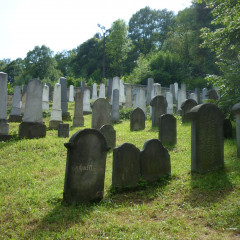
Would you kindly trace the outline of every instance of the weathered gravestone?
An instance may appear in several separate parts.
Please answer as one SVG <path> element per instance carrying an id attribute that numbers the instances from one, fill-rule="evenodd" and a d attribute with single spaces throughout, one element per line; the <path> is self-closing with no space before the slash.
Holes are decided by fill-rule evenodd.
<path id="1" fill-rule="evenodd" d="M 131 85 L 129 84 L 125 84 L 126 94 L 126 99 L 125 108 L 127 109 L 132 107 L 132 100 Z"/>
<path id="2" fill-rule="evenodd" d="M 85 88 L 83 96 L 83 113 L 85 114 L 89 114 L 91 113 L 90 100 L 90 89 L 86 87 Z"/>
<path id="3" fill-rule="evenodd" d="M 14 89 L 14 93 L 12 105 L 12 109 L 10 114 L 9 119 L 8 121 L 11 122 L 20 122 L 22 121 L 21 108 L 21 91 L 20 86 L 15 86 Z"/>
<path id="4" fill-rule="evenodd" d="M 25 138 L 23 137 L 30 139 L 34 138 L 45 137 L 46 135 L 46 126 L 43 122 L 42 107 L 42 84 L 40 80 L 34 79 L 29 81 L 27 89 L 27 95 L 25 108 L 24 112 L 23 121 L 19 126 L 19 137 L 21 138 Z"/>
<path id="5" fill-rule="evenodd" d="M 191 99 L 188 99 L 184 100 L 181 106 L 182 112 L 182 123 L 184 123 L 190 121 L 189 117 L 188 119 L 188 114 L 191 110 L 191 109 L 197 105 L 197 102 L 195 100 Z"/>
<path id="6" fill-rule="evenodd" d="M 75 108 L 73 120 L 73 127 L 80 127 L 84 126 L 83 108 L 83 96 L 81 91 L 80 91 L 76 93 L 75 98 Z"/>
<path id="7" fill-rule="evenodd" d="M 119 103 L 119 91 L 118 89 L 114 89 L 113 92 L 112 99 L 113 97 L 112 104 L 111 119 L 111 121 L 116 122 L 120 121 Z"/>
<path id="8" fill-rule="evenodd" d="M 164 96 L 156 96 L 151 100 L 150 104 L 152 107 L 152 127 L 157 126 L 159 126 L 159 118 L 162 114 L 166 114 L 167 110 L 167 102 Z"/>
<path id="9" fill-rule="evenodd" d="M 21 103 L 22 101 L 21 108 L 21 113 L 23 116 L 24 113 L 26 101 L 27 91 L 27 85 L 23 85 L 22 94 L 22 98 Z"/>
<path id="10" fill-rule="evenodd" d="M 169 114 L 164 114 L 160 117 L 159 122 L 159 139 L 162 143 L 163 145 L 167 144 L 168 145 L 173 145 L 177 143 L 177 136 L 176 119 L 173 115 Z"/>
<path id="11" fill-rule="evenodd" d="M 134 131 L 143 130 L 145 129 L 145 118 L 146 118 L 145 114 L 142 109 L 138 108 L 134 109 L 130 116 L 130 131 Z"/>
<path id="12" fill-rule="evenodd" d="M 69 137 L 69 124 L 60 123 L 58 126 L 58 137 L 62 137 L 67 138 Z"/>
<path id="13" fill-rule="evenodd" d="M 103 83 L 101 83 L 99 89 L 99 98 L 105 98 L 106 97 L 105 94 L 105 84 Z"/>
<path id="14" fill-rule="evenodd" d="M 65 177 L 64 190 L 63 197 L 64 201 L 68 203 L 81 202 L 88 202 L 99 201 L 103 198 L 104 190 L 104 182 L 105 174 L 106 158 L 108 149 L 106 141 L 104 137 L 98 130 L 94 129 L 85 129 L 75 133 L 70 139 L 68 143 L 64 144 L 68 150 L 67 155 L 67 159 Z"/>
<path id="15" fill-rule="evenodd" d="M 107 86 L 107 97 L 110 101 L 112 94 L 112 87 L 113 79 L 108 79 Z"/>
<path id="16" fill-rule="evenodd" d="M 240 157 L 240 103 L 235 104 L 232 108 L 232 111 L 235 116 L 236 122 L 236 132 L 237 148 L 237 156 Z"/>
<path id="17" fill-rule="evenodd" d="M 224 118 L 222 113 L 216 105 L 209 103 L 198 105 L 192 108 L 189 114 L 191 121 L 191 171 L 202 173 L 216 169 L 224 166 L 224 147 L 223 126 L 223 122 Z"/>
<path id="18" fill-rule="evenodd" d="M 71 85 L 69 87 L 69 102 L 74 102 L 74 87 L 75 86 Z"/>
<path id="19" fill-rule="evenodd" d="M 62 115 L 62 119 L 65 120 L 71 120 L 71 117 L 69 111 L 68 113 L 68 108 L 67 91 L 67 79 L 63 77 L 62 76 L 59 80 L 59 82 L 61 85 L 61 103 Z"/>
<path id="20" fill-rule="evenodd" d="M 124 80 L 120 79 L 119 94 L 120 94 L 119 97 L 119 103 L 120 105 L 125 104 L 126 100 L 124 86 L 123 81 Z"/>
<path id="21" fill-rule="evenodd" d="M 224 119 L 223 126 L 224 138 L 232 138 L 232 124 L 230 119 Z"/>
<path id="22" fill-rule="evenodd" d="M 139 183 L 140 173 L 140 150 L 130 143 L 125 143 L 113 149 L 113 161 L 112 184 L 113 188 L 117 189 L 126 188 L 132 188 L 137 187 L 138 183 Z"/>
<path id="23" fill-rule="evenodd" d="M 95 82 L 92 87 L 92 100 L 94 101 L 98 98 L 97 95 L 97 85 Z"/>
<path id="24" fill-rule="evenodd" d="M 139 88 L 137 92 L 136 103 L 136 107 L 138 107 L 142 109 L 146 116 L 147 113 L 146 110 L 146 103 L 145 90 L 143 88 Z"/>
<path id="25" fill-rule="evenodd" d="M 152 182 L 157 180 L 162 177 L 169 175 L 171 175 L 171 169 L 170 156 L 167 150 L 168 149 L 165 149 L 160 141 L 156 139 L 153 139 L 146 141 L 140 154 L 140 168 L 141 176 L 144 180 Z"/>
<path id="26" fill-rule="evenodd" d="M 147 87 L 147 91 L 146 104 L 149 105 L 151 101 L 151 96 L 153 88 L 154 80 L 153 78 L 148 78 Z"/>
<path id="27" fill-rule="evenodd" d="M 171 92 L 166 92 L 166 100 L 168 105 L 167 108 L 167 114 L 173 114 L 173 96 Z"/>
<path id="28" fill-rule="evenodd" d="M 208 99 L 210 99 L 216 101 L 220 98 L 219 97 L 216 90 L 214 89 L 212 89 L 208 91 L 207 95 Z"/>
<path id="29" fill-rule="evenodd" d="M 103 125 L 100 129 L 101 134 L 102 133 L 106 140 L 108 148 L 113 149 L 116 145 L 116 132 L 113 127 L 112 125 L 108 124 L 107 125 Z"/>
<path id="30" fill-rule="evenodd" d="M 99 130 L 103 125 L 110 124 L 110 119 L 111 107 L 109 103 L 106 99 L 102 98 L 98 98 L 93 104 L 92 109 L 92 120 L 91 127 Z"/>
<path id="31" fill-rule="evenodd" d="M 49 89 L 48 85 L 45 84 L 43 88 L 42 103 L 42 110 L 45 111 L 49 111 Z"/>

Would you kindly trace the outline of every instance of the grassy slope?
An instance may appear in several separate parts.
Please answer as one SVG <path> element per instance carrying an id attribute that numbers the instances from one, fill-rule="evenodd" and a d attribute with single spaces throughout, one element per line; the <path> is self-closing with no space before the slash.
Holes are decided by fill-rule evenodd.
<path id="1" fill-rule="evenodd" d="M 0 239 L 148 239 L 240 239 L 240 160 L 236 158 L 236 140 L 225 140 L 225 170 L 201 175 L 190 173 L 190 124 L 182 125 L 179 117 L 177 128 L 178 133 L 177 146 L 169 148 L 172 167 L 172 178 L 149 186 L 144 186 L 136 191 L 114 194 L 110 193 L 112 162 L 112 151 L 108 153 L 105 184 L 105 197 L 100 203 L 90 205 L 66 206 L 62 203 L 62 199 L 67 149 L 63 145 L 69 139 L 58 138 L 56 131 L 47 131 L 47 137 L 43 139 L 25 140 L 16 139 L 6 143 L 0 143 L 0 204 L 1 210 Z M 145 131 L 135 132 L 129 132 L 130 125 L 128 120 L 114 126 L 117 132 L 117 145 L 126 142 L 132 143 L 141 149 L 146 140 L 158 137 L 157 129 L 151 129 L 151 123 L 148 119 Z M 18 131 L 18 124 L 10 122 L 10 133 L 15 135 Z M 91 127 L 91 116 L 85 116 L 85 127 Z M 70 136 L 79 129 L 71 127 Z M 73 112 L 73 104 L 70 104 L 70 111 Z M 48 126 L 49 118 L 45 118 L 46 125 Z"/>

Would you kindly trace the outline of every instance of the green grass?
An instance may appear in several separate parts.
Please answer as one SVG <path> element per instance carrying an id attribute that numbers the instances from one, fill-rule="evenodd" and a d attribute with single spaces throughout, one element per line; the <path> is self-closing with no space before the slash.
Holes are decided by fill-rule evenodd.
<path id="1" fill-rule="evenodd" d="M 240 160 L 236 156 L 236 140 L 225 140 L 225 170 L 204 174 L 191 174 L 190 170 L 191 152 L 190 138 L 191 139 L 190 124 L 182 124 L 178 116 L 177 121 L 177 145 L 173 147 L 168 147 L 172 168 L 172 177 L 148 186 L 144 185 L 135 191 L 130 191 L 114 194 L 110 191 L 111 187 L 112 163 L 112 151 L 108 152 L 106 171 L 104 199 L 99 203 L 68 206 L 62 203 L 66 158 L 67 149 L 62 145 L 69 140 L 57 137 L 57 131 L 48 130 L 46 138 L 29 140 L 19 140 L 17 136 L 19 123 L 10 123 L 10 134 L 15 135 L 14 139 L 6 143 L 0 143 L 0 229 L 0 239 L 149 239 L 240 239 Z M 141 150 L 146 140 L 153 138 L 158 138 L 157 128 L 152 129 L 150 120 L 146 120 L 146 130 L 137 132 L 130 132 L 130 124 L 127 120 L 114 125 L 117 135 L 117 145 L 127 142 L 132 143 Z M 91 114 L 85 117 L 85 127 L 91 127 Z M 70 127 L 70 136 L 78 130 L 83 128 L 74 128 Z M 46 113 L 44 120 L 49 127 L 49 117 Z M 69 106 L 72 116 L 74 108 L 72 103 Z"/>

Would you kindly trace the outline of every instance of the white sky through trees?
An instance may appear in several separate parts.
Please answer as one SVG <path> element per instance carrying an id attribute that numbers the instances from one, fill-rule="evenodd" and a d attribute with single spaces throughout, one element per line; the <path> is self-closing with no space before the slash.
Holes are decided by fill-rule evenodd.
<path id="1" fill-rule="evenodd" d="M 153 9 L 162 9 L 166 8 L 176 13 L 191 5 L 191 0 L 114 0 L 26 0 L 0 0 L 1 11 L 0 18 L 0 59 L 9 58 L 13 60 L 19 57 L 25 58 L 28 51 L 32 50 L 36 45 L 40 46 L 44 44 L 56 53 L 65 49 L 71 50 L 90 38 L 96 33 L 101 31 L 96 24 L 100 24 L 110 29 L 112 23 L 118 19 L 122 19 L 128 22 L 132 15 L 142 8 L 148 6 Z"/>

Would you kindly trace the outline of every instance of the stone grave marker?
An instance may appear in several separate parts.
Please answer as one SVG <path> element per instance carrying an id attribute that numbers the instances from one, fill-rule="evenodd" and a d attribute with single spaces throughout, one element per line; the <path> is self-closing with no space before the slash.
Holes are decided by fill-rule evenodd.
<path id="1" fill-rule="evenodd" d="M 138 93 L 137 91 L 136 103 L 136 107 L 138 107 L 142 109 L 146 116 L 147 113 L 146 112 L 146 103 L 145 90 L 143 88 L 139 88 Z"/>
<path id="2" fill-rule="evenodd" d="M 107 97 L 110 101 L 112 94 L 112 85 L 113 79 L 108 79 L 107 86 Z"/>
<path id="3" fill-rule="evenodd" d="M 70 85 L 69 90 L 69 102 L 74 102 L 74 86 L 72 85 Z"/>
<path id="4" fill-rule="evenodd" d="M 67 91 L 67 79 L 63 77 L 62 76 L 59 80 L 59 82 L 61 85 L 61 103 L 62 115 L 62 119 L 65 120 L 69 120 L 70 122 L 71 118 L 69 111 L 68 113 L 68 108 Z"/>
<path id="5" fill-rule="evenodd" d="M 42 103 L 42 110 L 45 111 L 49 111 L 49 89 L 48 85 L 45 84 L 43 88 Z"/>
<path id="6" fill-rule="evenodd" d="M 142 109 L 138 108 L 134 109 L 130 116 L 130 131 L 134 131 L 143 130 L 145 129 L 145 121 L 146 117 L 145 114 Z"/>
<path id="7" fill-rule="evenodd" d="M 113 149 L 116 145 L 116 132 L 113 127 L 112 125 L 108 124 L 107 125 L 103 125 L 100 129 L 101 134 L 102 133 L 106 140 L 108 148 Z"/>
<path id="8" fill-rule="evenodd" d="M 95 82 L 92 87 L 92 100 L 94 101 L 98 98 L 97 95 L 97 85 Z"/>
<path id="9" fill-rule="evenodd" d="M 90 100 L 90 89 L 86 87 L 85 88 L 85 89 L 83 97 L 83 113 L 85 114 L 89 114 L 91 113 Z"/>
<path id="10" fill-rule="evenodd" d="M 111 121 L 116 122 L 120 121 L 119 103 L 119 91 L 118 89 L 114 89 L 112 97 L 113 97 L 112 106 L 111 117 Z"/>
<path id="11" fill-rule="evenodd" d="M 20 86 L 15 86 L 14 89 L 14 94 L 12 104 L 12 108 L 9 118 L 9 120 L 7 121 L 12 122 L 22 122 L 21 107 L 21 90 Z"/>
<path id="12" fill-rule="evenodd" d="M 173 115 L 169 114 L 164 114 L 160 116 L 159 125 L 159 139 L 163 145 L 167 144 L 168 145 L 173 145 L 177 143 L 177 132 L 176 123 L 176 119 Z"/>
<path id="13" fill-rule="evenodd" d="M 191 109 L 197 105 L 197 102 L 195 100 L 191 99 L 187 99 L 184 101 L 183 102 L 181 106 L 182 112 L 182 123 L 184 123 L 190 121 L 189 117 L 188 119 L 188 114 L 191 110 Z"/>
<path id="14" fill-rule="evenodd" d="M 219 97 L 216 90 L 214 89 L 212 89 L 208 91 L 207 95 L 208 99 L 212 99 L 212 100 L 216 101 L 220 98 Z"/>
<path id="15" fill-rule="evenodd" d="M 171 92 L 166 92 L 166 100 L 168 105 L 167 108 L 167 114 L 173 114 L 173 97 Z"/>
<path id="16" fill-rule="evenodd" d="M 147 88 L 147 92 L 146 105 L 149 105 L 151 101 L 151 96 L 153 88 L 154 80 L 153 78 L 148 78 Z"/>
<path id="17" fill-rule="evenodd" d="M 237 148 L 237 156 L 240 157 L 240 103 L 235 104 L 232 108 L 232 111 L 235 116 L 236 124 L 236 132 Z"/>
<path id="18" fill-rule="evenodd" d="M 58 126 L 58 137 L 68 138 L 69 136 L 69 124 L 60 123 Z"/>
<path id="19" fill-rule="evenodd" d="M 132 100 L 131 85 L 129 84 L 125 84 L 126 94 L 126 99 L 125 108 L 127 109 L 132 108 Z"/>
<path id="20" fill-rule="evenodd" d="M 81 91 L 80 91 L 76 93 L 75 98 L 75 105 L 74 112 L 73 123 L 73 127 L 83 127 L 84 125 L 83 108 L 83 95 Z"/>
<path id="21" fill-rule="evenodd" d="M 99 98 L 105 98 L 106 97 L 105 94 L 105 84 L 103 83 L 101 83 L 99 89 Z"/>

